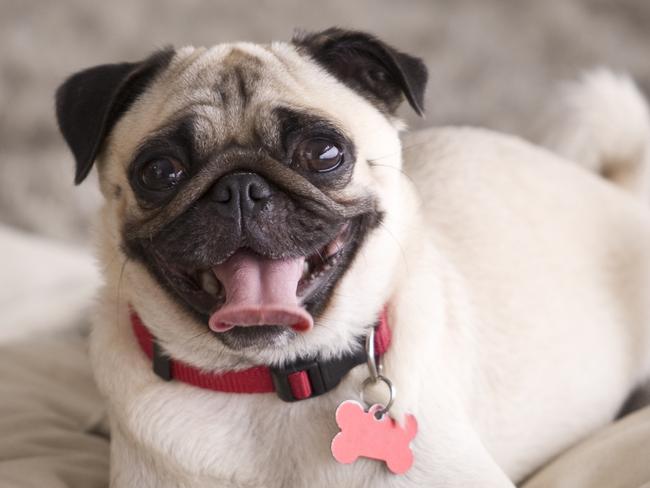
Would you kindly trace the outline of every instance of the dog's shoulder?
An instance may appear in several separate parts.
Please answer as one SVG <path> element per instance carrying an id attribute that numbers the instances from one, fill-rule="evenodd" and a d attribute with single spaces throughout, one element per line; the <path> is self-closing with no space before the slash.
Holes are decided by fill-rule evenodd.
<path id="1" fill-rule="evenodd" d="M 528 171 L 564 171 L 565 167 L 557 169 L 557 165 L 564 166 L 567 161 L 556 154 L 515 135 L 499 132 L 484 128 L 467 126 L 448 126 L 425 129 L 404 134 L 402 140 L 404 165 L 407 173 L 423 177 L 430 173 L 440 176 L 445 172 L 445 179 L 453 178 L 457 174 L 465 177 L 485 173 L 496 175 L 495 170 Z M 546 168 L 549 163 L 551 168 Z"/>
<path id="2" fill-rule="evenodd" d="M 650 264 L 650 254 L 644 250 L 650 243 L 650 215 L 645 204 L 609 181 L 550 151 L 519 138 L 482 129 L 464 128 L 440 128 L 415 133 L 404 139 L 405 170 L 416 190 L 424 220 L 439 240 L 438 245 L 470 268 L 489 262 L 495 265 L 495 278 L 517 255 L 524 261 L 535 256 L 553 257 L 559 267 L 562 262 L 589 259 L 606 263 L 610 256 L 623 250 Z"/>
<path id="3" fill-rule="evenodd" d="M 475 207 L 488 202 L 500 202 L 505 205 L 522 209 L 529 207 L 552 212 L 558 207 L 578 211 L 583 207 L 615 209 L 619 212 L 640 216 L 647 214 L 647 209 L 604 178 L 553 152 L 516 136 L 475 127 L 442 127 L 418 131 L 404 135 L 402 139 L 404 170 L 416 188 L 424 206 L 436 205 L 467 206 Z"/>

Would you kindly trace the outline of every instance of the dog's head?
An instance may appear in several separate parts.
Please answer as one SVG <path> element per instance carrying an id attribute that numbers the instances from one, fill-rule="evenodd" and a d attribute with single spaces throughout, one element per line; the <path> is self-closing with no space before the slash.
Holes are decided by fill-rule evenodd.
<path id="1" fill-rule="evenodd" d="M 292 42 L 257 45 L 244 43 L 160 51 L 141 62 L 103 65 L 72 75 L 57 91 L 57 114 L 60 128 L 76 159 L 76 183 L 81 183 L 97 160 L 101 187 L 106 200 L 101 238 L 108 274 L 109 290 L 134 306 L 171 355 L 210 369 L 243 363 L 277 363 L 307 354 L 333 355 L 350 348 L 367 327 L 374 323 L 390 291 L 406 223 L 396 109 L 404 97 L 421 114 L 427 73 L 421 61 L 396 50 L 365 33 L 331 29 L 320 33 L 299 35 Z"/>

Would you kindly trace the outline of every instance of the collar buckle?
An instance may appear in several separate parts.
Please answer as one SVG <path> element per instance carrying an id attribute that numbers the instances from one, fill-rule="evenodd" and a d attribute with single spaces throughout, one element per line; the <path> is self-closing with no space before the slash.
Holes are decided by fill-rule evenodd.
<path id="1" fill-rule="evenodd" d="M 360 347 L 357 351 L 335 358 L 323 361 L 311 360 L 297 362 L 281 368 L 270 368 L 271 376 L 278 397 L 284 401 L 291 402 L 312 398 L 328 392 L 337 387 L 342 380 L 353 368 L 366 362 L 367 356 L 364 348 Z"/>
<path id="2" fill-rule="evenodd" d="M 321 373 L 320 366 L 316 360 L 294 363 L 284 367 L 270 368 L 271 377 L 277 394 L 279 398 L 286 402 L 293 402 L 318 396 L 328 391 Z"/>

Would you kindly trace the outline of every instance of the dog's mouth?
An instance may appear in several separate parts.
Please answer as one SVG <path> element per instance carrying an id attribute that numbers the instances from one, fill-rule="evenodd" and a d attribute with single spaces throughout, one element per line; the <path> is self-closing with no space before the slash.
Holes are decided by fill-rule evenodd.
<path id="1" fill-rule="evenodd" d="M 327 276 L 334 268 L 349 235 L 349 226 L 345 225 L 333 240 L 312 255 L 280 259 L 267 258 L 246 249 L 239 249 L 226 260 L 210 269 L 201 272 L 201 281 L 204 291 L 216 292 L 221 301 L 218 307 L 210 316 L 209 325 L 214 332 L 224 332 L 236 327 L 262 326 L 266 325 L 285 326 L 297 332 L 309 331 L 313 326 L 313 318 L 303 306 L 303 301 L 327 281 Z"/>
<path id="2" fill-rule="evenodd" d="M 358 222 L 350 221 L 343 225 L 333 239 L 309 255 L 276 259 L 258 254 L 246 247 L 239 248 L 225 260 L 206 269 L 194 270 L 182 270 L 164 264 L 163 260 L 157 260 L 173 289 L 185 302 L 208 319 L 209 327 L 228 345 L 238 348 L 283 336 L 309 331 L 314 325 L 313 315 L 323 307 L 337 281 L 343 273 L 350 259 L 361 233 Z"/>

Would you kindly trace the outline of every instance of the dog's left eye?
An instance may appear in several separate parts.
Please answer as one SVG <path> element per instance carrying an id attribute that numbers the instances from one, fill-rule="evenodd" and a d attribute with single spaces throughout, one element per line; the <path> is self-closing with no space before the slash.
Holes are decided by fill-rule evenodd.
<path id="1" fill-rule="evenodd" d="M 185 171 L 180 162 L 172 158 L 160 158 L 149 161 L 142 166 L 139 172 L 139 179 L 140 183 L 145 189 L 153 191 L 165 191 L 173 188 L 185 178 Z"/>
<path id="2" fill-rule="evenodd" d="M 299 165 L 308 170 L 321 173 L 331 171 L 337 168 L 343 162 L 344 156 L 343 150 L 335 144 L 325 139 L 308 139 L 299 144 L 293 156 L 294 163 Z"/>

